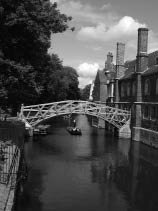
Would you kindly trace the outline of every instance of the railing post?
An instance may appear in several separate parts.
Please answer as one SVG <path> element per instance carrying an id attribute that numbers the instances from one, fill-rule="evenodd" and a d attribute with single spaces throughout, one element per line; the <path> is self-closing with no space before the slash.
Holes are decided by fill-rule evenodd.
<path id="1" fill-rule="evenodd" d="M 22 121 L 24 114 L 23 116 L 24 104 L 21 104 L 21 108 L 19 117 Z"/>

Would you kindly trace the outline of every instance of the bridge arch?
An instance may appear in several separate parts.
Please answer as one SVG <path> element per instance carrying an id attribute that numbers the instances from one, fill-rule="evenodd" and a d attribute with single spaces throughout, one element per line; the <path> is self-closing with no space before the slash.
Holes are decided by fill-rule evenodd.
<path id="1" fill-rule="evenodd" d="M 20 114 L 20 118 L 24 121 L 30 124 L 30 126 L 34 127 L 41 122 L 47 119 L 49 119 L 58 116 L 72 114 L 84 114 L 97 117 L 98 118 L 102 119 L 107 122 L 108 122 L 117 128 L 121 128 L 130 118 L 130 112 L 125 110 L 119 109 L 114 107 L 110 107 L 104 104 L 97 103 L 86 101 L 77 101 L 69 100 L 67 101 L 63 101 L 44 104 L 35 105 L 25 106 L 22 105 Z"/>

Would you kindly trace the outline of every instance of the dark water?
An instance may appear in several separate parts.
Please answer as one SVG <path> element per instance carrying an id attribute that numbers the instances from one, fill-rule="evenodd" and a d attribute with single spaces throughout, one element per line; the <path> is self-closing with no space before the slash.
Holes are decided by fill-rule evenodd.
<path id="1" fill-rule="evenodd" d="M 16 211 L 104 211 L 147 211 L 158 210 L 158 150 L 151 149 L 150 147 L 124 139 L 125 140 L 118 140 L 107 134 L 102 130 L 98 130 L 95 128 L 91 128 L 86 116 L 77 116 L 77 125 L 82 128 L 83 136 L 71 136 L 65 129 L 64 122 L 54 124 L 52 134 L 44 137 L 39 138 L 35 141 L 26 143 L 25 149 L 29 172 L 28 180 L 24 186 L 23 193 L 19 193 L 17 202 Z"/>

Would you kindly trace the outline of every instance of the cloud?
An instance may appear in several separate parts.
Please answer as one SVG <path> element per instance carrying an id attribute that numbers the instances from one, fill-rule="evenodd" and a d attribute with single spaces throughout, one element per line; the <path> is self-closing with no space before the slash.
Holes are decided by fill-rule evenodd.
<path id="1" fill-rule="evenodd" d="M 137 29 L 141 27 L 147 27 L 146 23 L 143 23 L 133 17 L 127 16 L 122 17 L 120 14 L 118 15 L 111 4 L 109 3 L 102 5 L 94 6 L 90 1 L 70 0 L 50 0 L 53 2 L 57 1 L 58 5 L 58 9 L 63 13 L 69 16 L 72 16 L 73 19 L 71 23 L 76 28 L 75 32 L 71 35 L 67 33 L 66 41 L 72 42 L 67 39 L 74 37 L 77 44 L 83 42 L 80 46 L 84 46 L 83 51 L 85 52 L 82 55 L 81 49 L 78 49 L 78 56 L 81 51 L 80 60 L 75 61 L 75 69 L 77 66 L 80 72 L 80 65 L 87 64 L 87 66 L 92 64 L 97 63 L 101 66 L 104 62 L 105 54 L 112 51 L 115 57 L 116 52 L 116 42 L 122 42 L 126 44 L 125 53 L 125 60 L 135 59 L 136 55 L 137 45 Z M 158 49 L 158 35 L 151 30 L 149 33 L 149 52 L 151 52 Z M 90 82 L 92 77 L 84 76 L 80 76 L 80 85 L 85 84 Z M 68 60 L 68 63 L 73 64 L 72 58 Z M 83 61 L 87 61 L 87 63 L 82 63 Z M 93 55 L 95 51 L 96 56 Z M 84 41 L 87 43 L 84 45 Z M 114 57 L 114 62 L 116 58 Z"/>
<path id="2" fill-rule="evenodd" d="M 84 5 L 81 1 L 71 0 L 57 0 L 59 10 L 63 13 L 73 17 L 73 21 L 74 21 L 80 25 L 80 26 L 86 23 L 96 24 L 99 22 L 105 22 L 105 20 L 108 24 L 111 20 L 115 19 L 115 15 L 114 15 L 111 10 L 110 12 L 108 11 L 112 8 L 110 4 L 105 4 L 100 8 L 95 7 L 87 3 L 84 3 Z M 55 0 L 51 0 L 51 2 L 55 2 Z"/>
<path id="3" fill-rule="evenodd" d="M 111 8 L 113 6 L 109 3 L 105 4 L 100 8 L 100 9 L 105 11 Z"/>
<path id="4" fill-rule="evenodd" d="M 126 50 L 125 59 L 131 59 L 135 58 L 136 54 L 137 44 L 137 33 L 138 28 L 144 27 L 148 27 L 145 23 L 141 23 L 137 20 L 132 17 L 128 16 L 124 16 L 110 25 L 105 24 L 107 23 L 99 22 L 94 26 L 84 26 L 78 31 L 77 36 L 78 40 L 82 41 L 86 41 L 91 42 L 89 41 L 103 43 L 103 45 L 111 51 L 115 52 L 116 45 L 116 42 L 122 42 L 126 44 Z M 156 34 L 151 30 L 149 32 L 149 53 L 158 49 L 158 35 Z"/>
<path id="5" fill-rule="evenodd" d="M 149 51 L 150 53 L 154 51 L 158 50 L 158 34 L 154 33 L 151 29 L 151 31 L 149 31 L 149 47 L 148 45 Z"/>
<path id="6" fill-rule="evenodd" d="M 97 40 L 107 42 L 111 41 L 122 40 L 126 41 L 131 40 L 132 37 L 136 37 L 137 31 L 138 28 L 142 27 L 146 27 L 146 24 L 139 23 L 139 22 L 131 17 L 127 16 L 124 16 L 116 23 L 110 26 L 108 26 L 104 23 L 101 22 L 99 23 L 95 26 L 91 26 L 83 27 L 79 30 L 77 35 L 78 39 L 85 40 L 89 40 L 89 39 L 93 40 Z"/>
<path id="7" fill-rule="evenodd" d="M 60 3 L 66 1 L 64 0 L 50 0 L 51 3 L 54 3 L 55 2 L 59 4 Z"/>
<path id="8" fill-rule="evenodd" d="M 77 69 L 77 70 L 79 77 L 79 87 L 82 88 L 88 84 L 92 83 L 92 82 L 94 79 L 96 75 L 97 71 L 99 68 L 99 67 L 98 63 L 88 64 L 90 63 L 83 63 L 79 65 Z"/>
<path id="9" fill-rule="evenodd" d="M 90 48 L 94 51 L 98 52 L 99 51 L 103 51 L 103 48 L 100 46 L 89 46 L 89 48 Z"/>

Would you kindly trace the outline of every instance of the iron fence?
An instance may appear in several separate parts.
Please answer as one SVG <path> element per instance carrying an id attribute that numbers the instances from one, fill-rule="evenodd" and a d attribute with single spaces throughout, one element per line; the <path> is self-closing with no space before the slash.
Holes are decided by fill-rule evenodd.
<path id="1" fill-rule="evenodd" d="M 13 183 L 14 178 L 18 171 L 20 157 L 20 153 L 21 153 L 19 148 L 10 140 L 11 141 L 0 141 L 0 183 L 8 185 L 10 182 Z"/>
<path id="2" fill-rule="evenodd" d="M 9 185 L 12 187 L 14 187 L 15 186 L 18 179 L 19 171 L 19 167 L 21 158 L 25 156 L 23 155 L 24 141 L 24 137 L 23 128 L 20 124 L 18 125 L 12 123 L 5 121 L 7 122 L 2 121 L 4 122 L 0 122 L 0 183 L 2 184 Z"/>

